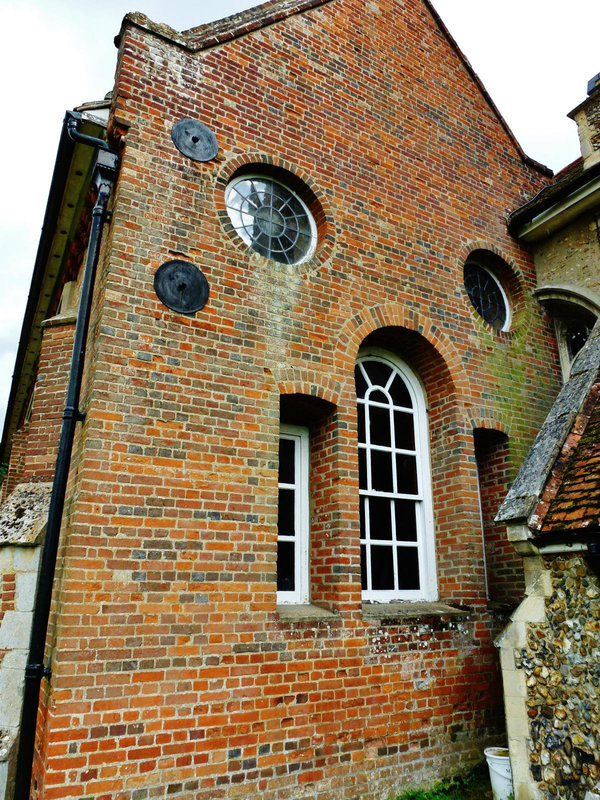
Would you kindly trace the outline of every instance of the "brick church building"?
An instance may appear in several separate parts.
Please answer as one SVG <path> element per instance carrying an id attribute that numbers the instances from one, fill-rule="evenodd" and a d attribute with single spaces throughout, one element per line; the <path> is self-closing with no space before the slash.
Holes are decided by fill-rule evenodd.
<path id="1" fill-rule="evenodd" d="M 200 800 L 380 800 L 460 771 L 481 759 L 483 747 L 505 738 L 499 658 L 493 643 L 525 589 L 520 559 L 494 516 L 562 383 L 553 321 L 534 298 L 535 270 L 527 245 L 509 233 L 506 216 L 547 184 L 552 173 L 525 155 L 429 0 L 272 0 L 249 11 L 180 34 L 137 13 L 126 16 L 119 35 L 115 84 L 108 100 L 83 106 L 65 117 L 1 445 L 9 464 L 1 522 L 0 686 L 11 700 L 1 712 L 5 798 L 11 797 L 19 750 L 23 674 L 78 312 L 86 295 L 83 266 L 98 256 L 80 397 L 70 414 L 76 425 L 57 559 L 44 663 L 27 667 L 41 688 L 32 771 L 33 797 L 135 800 L 172 797 Z M 93 211 L 107 191 L 109 214 Z"/>

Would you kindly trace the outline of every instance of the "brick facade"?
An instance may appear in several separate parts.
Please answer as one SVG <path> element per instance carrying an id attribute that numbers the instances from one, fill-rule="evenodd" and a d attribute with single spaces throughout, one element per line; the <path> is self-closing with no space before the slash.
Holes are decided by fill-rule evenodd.
<path id="1" fill-rule="evenodd" d="M 147 797 L 352 800 L 385 797 L 407 786 L 432 782 L 481 758 L 483 744 L 501 741 L 503 725 L 498 664 L 492 641 L 504 621 L 487 606 L 477 465 L 483 470 L 482 501 L 488 529 L 500 498 L 490 487 L 513 476 L 559 386 L 559 369 L 551 325 L 530 297 L 536 279 L 531 257 L 506 231 L 505 214 L 542 186 L 547 177 L 524 158 L 429 7 L 419 0 L 332 0 L 326 3 L 271 3 L 281 21 L 260 27 L 250 12 L 228 26 L 176 36 L 136 16 L 124 21 L 109 131 L 122 133 L 122 163 L 97 286 L 87 361 L 86 418 L 76 449 L 53 643 L 53 675 L 43 712 L 35 780 L 36 796 L 135 799 Z M 361 606 L 355 360 L 366 345 L 402 357 L 419 377 L 427 400 L 438 594 L 441 607 Z M 223 189 L 239 170 L 275 175 L 300 188 L 318 223 L 316 255 L 298 266 L 281 265 L 250 251 L 229 225 Z M 294 613 L 276 605 L 277 460 L 279 420 L 310 427 L 310 588 L 312 605 Z M 474 312 L 463 286 L 464 260 L 477 249 L 501 258 L 513 308 L 512 328 L 498 333 Z M 173 257 L 193 261 L 211 284 L 208 304 L 194 316 L 177 315 L 160 304 L 152 286 L 156 268 Z M 181 118 L 199 119 L 215 132 L 221 151 L 210 163 L 191 162 L 175 149 L 169 132 Z M 519 582 L 515 564 L 501 555 L 496 590 L 504 600 Z M 474 430 L 498 436 L 477 452 Z M 491 565 L 503 531 L 491 533 Z"/>

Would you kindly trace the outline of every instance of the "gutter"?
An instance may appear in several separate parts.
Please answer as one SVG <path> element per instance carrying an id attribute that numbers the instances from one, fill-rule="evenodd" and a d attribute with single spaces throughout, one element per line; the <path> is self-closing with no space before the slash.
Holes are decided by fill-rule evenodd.
<path id="1" fill-rule="evenodd" d="M 600 205 L 600 175 L 595 180 L 586 174 L 588 182 L 575 189 L 569 187 L 571 191 L 559 199 L 554 199 L 553 205 L 537 214 L 533 219 L 515 231 L 515 235 L 521 240 L 527 242 L 539 241 L 549 236 L 583 214 Z"/>
<path id="2" fill-rule="evenodd" d="M 52 180 L 38 248 L 18 347 L 0 448 L 0 461 L 8 460 L 10 446 L 12 413 L 19 385 L 19 379 L 29 341 L 45 271 L 55 231 L 75 144 L 68 136 L 67 128 L 69 115 L 82 116 L 74 112 L 67 112 L 64 118 Z"/>
<path id="3" fill-rule="evenodd" d="M 549 555 L 575 553 L 580 553 L 596 576 L 600 578 L 600 528 L 583 528 L 574 531 L 560 530 L 544 534 L 540 533 L 530 539 L 541 555 Z"/>

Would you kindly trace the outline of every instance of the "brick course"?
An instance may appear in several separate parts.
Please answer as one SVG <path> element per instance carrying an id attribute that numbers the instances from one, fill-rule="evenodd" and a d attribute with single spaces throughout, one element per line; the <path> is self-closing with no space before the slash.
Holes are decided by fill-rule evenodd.
<path id="1" fill-rule="evenodd" d="M 531 257 L 506 233 L 505 214 L 543 185 L 546 176 L 525 160 L 425 4 L 418 0 L 333 0 L 229 39 L 217 25 L 220 45 L 198 50 L 127 20 L 121 33 L 111 129 L 124 132 L 121 170 L 99 273 L 89 347 L 84 429 L 76 447 L 53 646 L 53 676 L 40 717 L 35 796 L 137 799 L 154 797 L 324 800 L 384 797 L 408 785 L 431 782 L 481 757 L 482 745 L 502 738 L 500 683 L 493 638 L 503 621 L 487 609 L 474 438 L 475 420 L 488 420 L 511 437 L 500 467 L 503 482 L 514 473 L 559 386 L 557 354 L 549 322 L 530 298 L 535 279 Z M 354 361 L 364 343 L 393 351 L 415 367 L 428 398 L 439 599 L 467 608 L 467 616 L 366 618 L 361 609 Z M 320 244 L 314 257 L 298 267 L 277 264 L 249 251 L 228 227 L 222 189 L 238 169 L 286 170 L 311 187 L 306 197 L 319 212 Z M 295 623 L 276 609 L 277 446 L 279 417 L 311 426 L 311 593 L 332 616 Z M 518 314 L 509 333 L 498 333 L 476 316 L 462 285 L 464 258 L 477 248 L 500 255 L 514 284 Z M 202 268 L 211 286 L 207 306 L 193 317 L 174 314 L 159 303 L 151 284 L 156 267 L 172 258 L 186 258 Z M 173 148 L 171 125 L 188 116 L 202 121 L 216 133 L 221 150 L 213 163 L 192 163 Z"/>

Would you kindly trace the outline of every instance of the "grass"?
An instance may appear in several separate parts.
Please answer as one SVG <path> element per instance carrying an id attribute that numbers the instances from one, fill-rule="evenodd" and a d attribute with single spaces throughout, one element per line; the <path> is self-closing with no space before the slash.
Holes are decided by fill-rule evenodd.
<path id="1" fill-rule="evenodd" d="M 428 790 L 417 789 L 408 791 L 399 796 L 394 800 L 492 800 L 492 795 L 487 767 L 484 762 L 466 774 L 453 778 L 446 779 Z"/>

